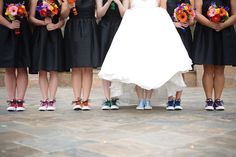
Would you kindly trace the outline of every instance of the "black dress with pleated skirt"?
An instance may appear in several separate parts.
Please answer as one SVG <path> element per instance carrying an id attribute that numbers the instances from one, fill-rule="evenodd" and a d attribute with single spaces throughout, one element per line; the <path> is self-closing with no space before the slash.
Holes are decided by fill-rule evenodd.
<path id="1" fill-rule="evenodd" d="M 117 4 L 114 3 L 116 2 L 112 2 L 112 3 L 106 12 L 106 14 L 104 15 L 99 23 L 99 33 L 100 41 L 99 39 L 100 44 L 101 60 L 101 64 L 102 64 L 108 51 L 116 32 L 118 30 L 120 23 L 122 19 L 121 15 L 120 14 L 119 9 L 117 5 Z M 103 0 L 103 6 L 107 1 L 108 0 Z"/>
<path id="2" fill-rule="evenodd" d="M 30 66 L 30 37 L 31 35 L 29 23 L 27 18 L 22 18 L 24 19 L 19 19 L 21 23 L 20 24 L 20 30 L 19 28 L 20 34 L 16 36 L 15 30 L 10 29 L 0 24 L 0 68 L 25 68 Z M 7 19 L 5 14 L 8 3 L 9 4 L 15 3 L 14 4 L 20 3 L 25 5 L 27 11 L 29 8 L 29 0 L 3 0 L 3 9 L 2 16 L 6 18 Z"/>
<path id="3" fill-rule="evenodd" d="M 98 67 L 100 64 L 100 53 L 98 39 L 98 28 L 95 17 L 95 0 L 76 0 L 76 12 L 77 14 L 71 10 L 69 17 L 69 19 L 66 24 L 64 36 L 65 44 L 66 58 L 66 62 L 67 68 L 75 68 Z"/>
<path id="4" fill-rule="evenodd" d="M 188 27 L 184 29 L 178 28 L 176 28 L 182 40 L 185 47 L 188 52 L 189 56 L 191 56 L 192 39 L 192 36 L 190 27 Z M 167 11 L 173 20 L 174 12 L 174 11 L 178 6 L 179 5 L 183 3 L 186 3 L 191 4 L 190 1 L 191 0 L 167 0 Z"/>
<path id="5" fill-rule="evenodd" d="M 48 72 L 53 71 L 62 72 L 66 70 L 65 67 L 65 53 L 63 43 L 64 43 L 62 33 L 60 28 L 50 31 L 47 30 L 46 26 L 35 26 L 33 32 L 31 48 L 32 52 L 31 58 L 32 64 L 31 62 L 30 72 L 31 74 L 35 74 L 39 72 L 40 71 L 46 71 Z M 52 18 L 52 22 L 55 24 L 58 23 L 60 15 L 60 3 L 56 0 L 55 0 L 55 4 L 57 4 L 59 8 L 59 12 L 56 16 L 55 14 Z M 40 20 L 44 20 L 44 18 L 40 16 L 39 12 L 37 10 L 35 16 L 35 17 Z M 38 0 L 37 5 L 39 5 L 42 1 L 43 0 Z"/>
<path id="6" fill-rule="evenodd" d="M 234 27 L 235 26 L 231 26 L 224 29 L 218 32 L 213 29 L 203 25 L 197 22 L 194 34 L 193 49 L 192 53 L 193 51 L 192 59 L 195 65 L 196 64 L 201 64 L 222 65 L 236 65 L 236 35 Z M 229 13 L 230 16 L 231 14 L 231 9 L 230 0 L 203 0 L 202 10 L 202 14 L 207 18 L 207 12 L 212 3 L 214 3 L 218 6 L 224 6 L 224 7 L 228 6 L 230 8 Z"/>

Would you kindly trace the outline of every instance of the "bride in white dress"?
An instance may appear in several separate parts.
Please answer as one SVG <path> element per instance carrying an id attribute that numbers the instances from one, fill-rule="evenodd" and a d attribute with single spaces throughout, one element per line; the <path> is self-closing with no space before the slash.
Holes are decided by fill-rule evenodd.
<path id="1" fill-rule="evenodd" d="M 192 62 L 188 55 L 188 54 L 174 25 L 166 10 L 160 7 L 160 0 L 132 0 L 130 9 L 126 11 L 119 28 L 115 36 L 98 75 L 101 78 L 112 81 L 118 81 L 123 83 L 134 84 L 146 90 L 156 89 L 160 87 L 170 80 L 177 83 L 177 86 L 185 86 L 184 81 L 178 81 L 178 77 L 175 76 L 180 73 L 185 72 L 191 69 Z"/>

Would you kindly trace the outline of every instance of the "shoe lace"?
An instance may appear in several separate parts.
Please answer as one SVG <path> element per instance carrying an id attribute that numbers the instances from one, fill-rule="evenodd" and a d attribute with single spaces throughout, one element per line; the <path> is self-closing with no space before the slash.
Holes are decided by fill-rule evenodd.
<path id="1" fill-rule="evenodd" d="M 119 103 L 120 105 L 119 98 L 112 98 L 111 102 L 112 100 L 112 105 L 114 105 L 118 106 Z"/>
<path id="2" fill-rule="evenodd" d="M 111 104 L 111 101 L 107 99 L 107 100 L 104 101 L 103 105 L 105 106 L 109 106 L 110 108 Z"/>
<path id="3" fill-rule="evenodd" d="M 84 106 L 90 106 L 88 104 L 88 100 L 84 101 L 81 101 L 81 105 Z"/>
<path id="4" fill-rule="evenodd" d="M 174 100 L 170 100 L 167 102 L 167 106 L 174 106 Z"/>
<path id="5" fill-rule="evenodd" d="M 19 107 L 23 107 L 23 104 L 25 101 L 21 99 L 18 99 L 16 102 L 18 106 Z"/>
<path id="6" fill-rule="evenodd" d="M 8 105 L 12 107 L 15 107 L 16 105 L 16 100 L 14 99 L 12 100 L 7 100 Z"/>
<path id="7" fill-rule="evenodd" d="M 41 100 L 40 102 L 41 102 L 40 106 L 43 106 L 41 107 L 46 106 L 48 105 L 48 101 L 46 99 L 45 101 Z"/>
<path id="8" fill-rule="evenodd" d="M 224 102 L 222 101 L 224 100 L 216 99 L 214 103 L 216 107 L 217 106 L 223 106 Z"/>
<path id="9" fill-rule="evenodd" d="M 72 101 L 72 105 L 81 105 L 81 99 L 80 98 L 76 99 L 78 100 Z"/>
<path id="10" fill-rule="evenodd" d="M 206 101 L 206 106 L 213 106 L 213 104 L 214 104 L 212 99 L 208 98 Z"/>
<path id="11" fill-rule="evenodd" d="M 180 100 L 176 100 L 175 102 L 175 106 L 181 106 L 180 103 L 181 105 L 181 101 Z"/>
<path id="12" fill-rule="evenodd" d="M 54 106 L 54 103 L 57 101 L 54 99 L 48 102 L 48 106 Z"/>

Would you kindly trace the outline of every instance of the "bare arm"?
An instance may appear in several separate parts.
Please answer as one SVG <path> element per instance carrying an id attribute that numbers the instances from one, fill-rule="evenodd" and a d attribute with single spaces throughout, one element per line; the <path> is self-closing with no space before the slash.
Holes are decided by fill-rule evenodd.
<path id="1" fill-rule="evenodd" d="M 122 4 L 120 0 L 113 0 L 118 6 L 121 17 L 122 15 L 122 18 L 125 12 L 129 7 L 129 0 L 123 0 Z"/>
<path id="2" fill-rule="evenodd" d="M 70 10 L 69 3 L 68 5 L 68 0 L 64 0 L 62 1 L 61 12 L 61 19 L 65 19 L 69 16 Z"/>
<path id="3" fill-rule="evenodd" d="M 20 22 L 17 20 L 16 20 L 12 22 L 9 22 L 8 19 L 7 21 L 5 17 L 3 17 L 3 1 L 1 0 L 0 3 L 0 24 L 10 29 L 15 29 L 20 27 Z"/>
<path id="4" fill-rule="evenodd" d="M 96 0 L 97 10 L 97 17 L 100 18 L 104 16 L 109 8 L 111 3 L 113 0 L 108 0 L 103 6 L 103 0 Z"/>
<path id="5" fill-rule="evenodd" d="M 196 10 L 196 20 L 203 25 L 204 25 L 211 28 L 216 30 L 218 29 L 218 25 L 216 23 L 212 22 L 206 18 L 206 17 L 202 15 L 202 10 L 203 0 L 195 0 L 194 2 Z"/>
<path id="6" fill-rule="evenodd" d="M 223 23 L 218 24 L 220 25 L 220 28 L 217 30 L 219 31 L 230 26 L 234 25 L 236 22 L 236 1 L 234 0 L 230 0 L 231 6 L 231 15 L 228 20 L 227 20 Z"/>
<path id="7" fill-rule="evenodd" d="M 167 9 L 167 0 L 160 0 L 160 7 L 163 7 L 161 8 Z"/>
<path id="8" fill-rule="evenodd" d="M 47 24 L 47 30 L 50 31 L 60 28 L 65 24 L 65 21 L 62 14 L 61 15 L 58 22 L 56 24 L 52 23 Z M 68 3 L 66 3 L 68 1 L 66 0 L 66 2 L 65 1 L 61 1 L 61 12 L 65 12 L 66 8 L 67 10 Z"/>
<path id="9" fill-rule="evenodd" d="M 50 20 L 47 19 L 49 18 L 45 18 L 45 20 L 39 20 L 35 18 L 35 13 L 37 5 L 37 0 L 31 0 L 30 3 L 31 1 L 30 10 L 30 17 L 29 18 L 32 23 L 37 26 L 44 26 L 48 24 Z"/>
<path id="10" fill-rule="evenodd" d="M 190 4 L 191 4 L 193 10 L 195 11 L 195 9 L 194 0 L 190 0 Z M 195 19 L 191 20 L 190 19 L 189 25 L 192 26 L 195 24 Z"/>

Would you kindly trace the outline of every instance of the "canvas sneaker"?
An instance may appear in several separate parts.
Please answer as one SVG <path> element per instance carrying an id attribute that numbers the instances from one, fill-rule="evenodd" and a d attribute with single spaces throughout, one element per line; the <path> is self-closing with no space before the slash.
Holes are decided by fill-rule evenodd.
<path id="1" fill-rule="evenodd" d="M 7 111 L 16 111 L 17 105 L 16 100 L 14 99 L 12 100 L 8 100 L 7 102 L 8 104 Z"/>
<path id="2" fill-rule="evenodd" d="M 224 111 L 224 109 L 225 109 L 223 105 L 224 105 L 224 102 L 222 100 L 218 99 L 216 99 L 214 103 L 214 109 L 217 111 Z"/>
<path id="3" fill-rule="evenodd" d="M 214 101 L 213 103 L 212 99 L 208 99 L 206 100 L 205 109 L 207 111 L 214 111 Z"/>

